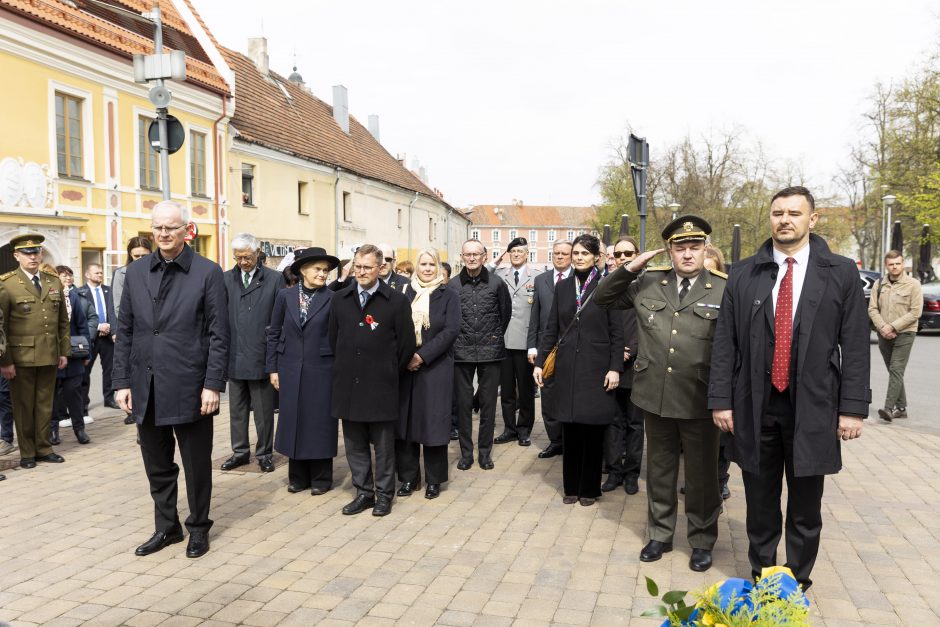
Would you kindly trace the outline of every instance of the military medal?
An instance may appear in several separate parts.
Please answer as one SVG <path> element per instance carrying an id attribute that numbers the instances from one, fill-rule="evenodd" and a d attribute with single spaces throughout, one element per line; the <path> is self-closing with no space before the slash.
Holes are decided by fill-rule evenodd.
<path id="1" fill-rule="evenodd" d="M 651 313 L 648 318 L 647 320 L 649 324 L 652 324 L 654 320 L 654 313 Z"/>

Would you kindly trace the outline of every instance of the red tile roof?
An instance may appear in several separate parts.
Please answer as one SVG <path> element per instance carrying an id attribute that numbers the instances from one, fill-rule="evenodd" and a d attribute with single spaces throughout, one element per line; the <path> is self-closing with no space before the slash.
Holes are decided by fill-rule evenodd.
<path id="1" fill-rule="evenodd" d="M 235 75 L 235 113 L 230 124 L 236 129 L 238 139 L 326 165 L 338 167 L 361 176 L 384 182 L 443 201 L 437 193 L 426 185 L 386 150 L 353 116 L 349 116 L 349 135 L 343 131 L 333 117 L 332 107 L 303 88 L 272 71 L 266 78 L 246 55 L 227 49 L 221 48 L 223 56 Z"/>
<path id="2" fill-rule="evenodd" d="M 153 27 L 148 23 L 121 13 L 119 9 L 139 13 L 152 10 L 153 0 L 101 0 L 97 3 L 81 0 L 70 2 L 59 0 L 0 0 L 0 9 L 6 9 L 51 28 L 129 58 L 134 54 L 153 54 Z M 229 88 L 219 71 L 213 64 L 173 4 L 172 0 L 160 0 L 165 48 L 183 50 L 187 55 L 187 80 L 221 94 L 229 94 Z M 203 27 L 204 23 L 188 0 L 183 0 Z M 114 9 L 103 7 L 100 3 L 111 5 Z"/>
<path id="3" fill-rule="evenodd" d="M 509 205 L 475 205 L 467 215 L 475 226 L 520 226 L 536 228 L 559 227 L 588 227 L 592 226 L 596 214 L 594 207 L 556 206 L 532 206 L 511 204 Z"/>

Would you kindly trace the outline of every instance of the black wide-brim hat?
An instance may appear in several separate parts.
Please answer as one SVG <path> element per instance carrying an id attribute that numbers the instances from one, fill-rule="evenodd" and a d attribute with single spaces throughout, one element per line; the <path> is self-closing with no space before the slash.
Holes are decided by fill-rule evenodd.
<path id="1" fill-rule="evenodd" d="M 311 262 L 323 260 L 327 261 L 330 265 L 330 271 L 339 266 L 339 258 L 328 254 L 324 248 L 318 247 L 310 247 L 294 250 L 294 259 L 291 265 L 291 269 L 295 275 L 299 276 L 301 267 Z"/>

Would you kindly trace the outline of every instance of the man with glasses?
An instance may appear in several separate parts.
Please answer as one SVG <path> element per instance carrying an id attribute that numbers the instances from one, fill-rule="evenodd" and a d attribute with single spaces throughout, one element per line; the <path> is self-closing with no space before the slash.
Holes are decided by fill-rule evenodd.
<path id="1" fill-rule="evenodd" d="M 41 271 L 43 235 L 25 234 L 11 239 L 10 244 L 19 267 L 0 276 L 0 312 L 7 338 L 6 352 L 0 353 L 0 373 L 10 384 L 14 420 L 21 457 L 20 466 L 26 469 L 34 468 L 37 462 L 62 463 L 65 459 L 53 451 L 50 441 L 50 425 L 57 370 L 66 367 L 71 348 L 68 314 L 61 282 L 56 274 Z"/>
<path id="2" fill-rule="evenodd" d="M 474 376 L 478 378 L 479 387 L 480 421 L 478 440 L 478 459 L 481 469 L 493 469 L 492 453 L 497 391 L 499 385 L 502 361 L 506 355 L 504 335 L 510 323 L 512 307 L 509 291 L 504 281 L 492 275 L 485 266 L 486 248 L 478 239 L 466 240 L 462 247 L 463 270 L 448 284 L 460 293 L 461 328 L 454 345 L 455 359 L 455 391 L 457 402 L 459 442 L 462 456 L 456 467 L 461 470 L 468 470 L 473 464 L 472 415 Z"/>
<path id="3" fill-rule="evenodd" d="M 395 248 L 387 243 L 382 243 L 377 246 L 381 249 L 383 257 L 383 262 L 379 270 L 379 279 L 395 291 L 403 292 L 411 282 L 409 278 L 394 272 L 397 258 Z"/>
<path id="4" fill-rule="evenodd" d="M 534 364 L 542 334 L 546 328 L 554 297 L 555 285 L 570 275 L 572 244 L 564 239 L 554 243 L 552 253 L 553 270 L 540 273 L 534 280 L 534 291 L 527 338 L 527 357 L 529 364 Z M 554 377 L 545 380 L 541 393 L 541 403 L 543 423 L 550 443 L 537 455 L 542 459 L 546 459 L 563 454 L 562 424 L 553 417 L 552 404 L 552 392 Z"/>
<path id="5" fill-rule="evenodd" d="M 226 386 L 230 340 L 225 280 L 221 267 L 196 253 L 184 240 L 190 221 L 190 210 L 174 201 L 162 201 L 152 209 L 152 230 L 158 250 L 127 266 L 119 319 L 113 376 L 116 402 L 138 423 L 140 447 L 155 509 L 155 533 L 134 551 L 137 556 L 149 555 L 184 539 L 177 508 L 177 481 L 179 469 L 173 459 L 177 442 L 184 470 L 189 508 L 186 526 L 191 534 L 185 556 L 196 559 L 209 551 L 210 509 L 212 473 L 213 416 L 219 412 L 220 394 Z"/>
<path id="6" fill-rule="evenodd" d="M 274 400 L 274 388 L 265 372 L 266 350 L 266 328 L 269 324 L 276 294 L 285 286 L 283 274 L 264 266 L 260 261 L 260 241 L 250 233 L 239 233 L 233 239 L 231 245 L 237 266 L 227 273 L 225 284 L 227 295 L 231 342 L 228 353 L 230 420 L 232 456 L 221 465 L 221 470 L 232 470 L 249 463 L 251 451 L 249 437 L 249 414 L 253 412 L 257 438 L 255 452 L 258 463 L 263 472 L 273 472 Z"/>

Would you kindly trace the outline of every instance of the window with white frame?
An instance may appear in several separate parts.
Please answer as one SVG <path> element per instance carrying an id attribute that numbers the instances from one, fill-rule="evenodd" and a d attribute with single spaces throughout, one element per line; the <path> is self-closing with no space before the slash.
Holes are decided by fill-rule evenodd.
<path id="1" fill-rule="evenodd" d="M 255 206 L 255 166 L 250 164 L 243 163 L 241 167 L 242 193 L 242 204 L 246 206 Z"/>
<path id="2" fill-rule="evenodd" d="M 537 241 L 537 231 L 533 229 L 530 229 L 529 232 L 528 237 L 529 242 L 533 242 Z"/>
<path id="3" fill-rule="evenodd" d="M 550 243 L 555 242 L 557 238 L 556 233 L 557 232 L 553 229 L 548 231 L 548 242 Z"/>
<path id="4" fill-rule="evenodd" d="M 575 233 L 574 229 L 568 229 L 566 233 L 566 238 L 569 242 L 575 238 Z"/>
<path id="5" fill-rule="evenodd" d="M 537 250 L 530 250 L 529 253 L 529 259 L 528 259 L 530 263 L 535 263 L 537 260 Z"/>
<path id="6" fill-rule="evenodd" d="M 139 169 L 139 184 L 142 189 L 159 190 L 160 185 L 159 154 L 151 146 L 149 138 L 149 127 L 152 121 L 148 116 L 138 116 L 138 147 Z"/>
<path id="7" fill-rule="evenodd" d="M 501 231 L 498 229 L 494 229 L 492 230 L 492 234 L 491 241 L 494 242 L 500 242 L 501 240 Z"/>
<path id="8" fill-rule="evenodd" d="M 200 132 L 190 131 L 190 175 L 191 193 L 195 196 L 206 196 L 207 165 L 206 164 L 206 134 Z"/>
<path id="9" fill-rule="evenodd" d="M 472 229 L 470 233 L 470 238 L 473 239 L 479 240 L 480 238 L 480 230 L 476 229 Z"/>
<path id="10" fill-rule="evenodd" d="M 500 251 L 494 249 L 494 250 L 491 251 L 492 259 L 494 260 L 498 259 L 500 255 Z"/>
<path id="11" fill-rule="evenodd" d="M 517 233 L 518 233 L 516 229 L 511 229 L 509 233 L 509 239 L 510 241 L 515 239 L 518 237 Z"/>
<path id="12" fill-rule="evenodd" d="M 55 117 L 57 161 L 58 175 L 64 177 L 83 178 L 83 163 L 84 148 L 83 137 L 83 117 L 84 99 L 57 91 L 55 95 Z"/>

